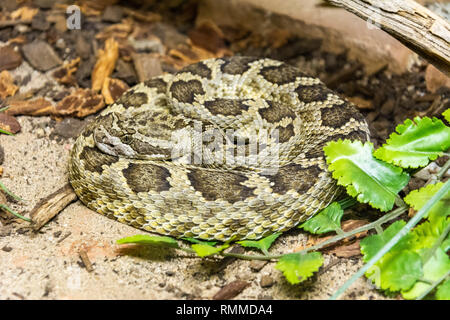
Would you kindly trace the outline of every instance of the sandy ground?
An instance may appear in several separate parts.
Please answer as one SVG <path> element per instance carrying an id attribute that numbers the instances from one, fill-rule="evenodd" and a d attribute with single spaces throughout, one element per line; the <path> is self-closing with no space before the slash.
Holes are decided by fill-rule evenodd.
<path id="1" fill-rule="evenodd" d="M 252 283 L 235 299 L 326 299 L 362 265 L 360 258 L 350 259 L 337 258 L 331 255 L 325 255 L 325 263 L 318 275 L 299 285 L 289 285 L 281 273 L 274 268 L 275 263 L 267 263 L 259 272 L 252 269 L 255 263 L 239 260 L 202 259 L 190 257 L 179 251 L 157 248 L 128 247 L 124 248 L 114 243 L 117 239 L 143 232 L 100 215 L 88 209 L 78 201 L 69 206 L 37 233 L 33 233 L 26 222 L 11 223 L 0 227 L 0 299 L 209 299 L 225 285 L 234 280 L 241 279 Z M 67 183 L 67 160 L 74 138 L 63 139 L 53 134 L 55 123 L 49 118 L 17 117 L 23 130 L 15 136 L 0 135 L 0 143 L 5 152 L 3 183 L 27 201 L 23 204 L 16 203 L 11 205 L 14 210 L 27 215 L 39 200 Z M 306 235 L 296 229 L 280 237 L 272 248 L 273 252 L 290 252 L 306 240 Z M 345 299 L 379 299 L 383 297 L 372 289 L 365 279 L 360 279 L 346 294 Z M 89 273 L 80 260 L 79 250 L 86 250 L 95 270 Z M 272 285 L 262 288 L 261 281 L 262 276 L 269 276 L 273 281 Z"/>

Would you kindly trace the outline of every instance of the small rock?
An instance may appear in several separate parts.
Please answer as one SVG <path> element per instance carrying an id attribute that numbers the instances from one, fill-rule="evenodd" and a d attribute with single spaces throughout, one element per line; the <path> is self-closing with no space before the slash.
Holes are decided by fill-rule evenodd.
<path id="1" fill-rule="evenodd" d="M 48 9 L 52 8 L 52 7 L 55 2 L 54 0 L 35 0 L 33 1 L 34 5 L 35 5 L 42 9 Z"/>
<path id="2" fill-rule="evenodd" d="M 21 127 L 18 121 L 13 117 L 4 113 L 0 113 L 0 128 L 14 134 L 20 131 L 21 129 Z"/>
<path id="3" fill-rule="evenodd" d="M 393 112 L 395 105 L 395 100 L 393 99 L 388 99 L 382 106 L 380 112 L 382 114 L 386 116 L 391 114 Z"/>
<path id="4" fill-rule="evenodd" d="M 45 131 L 45 130 L 41 128 L 37 128 L 39 129 L 36 129 L 34 133 L 35 133 L 38 138 L 44 138 L 46 136 Z"/>
<path id="5" fill-rule="evenodd" d="M 175 275 L 175 272 L 171 271 L 167 271 L 164 273 L 168 276 L 170 276 L 170 277 Z"/>
<path id="6" fill-rule="evenodd" d="M 121 59 L 119 59 L 116 64 L 116 72 L 114 75 L 114 77 L 121 79 L 127 83 L 129 85 L 133 85 L 137 83 L 137 76 L 132 64 L 126 62 Z"/>
<path id="7" fill-rule="evenodd" d="M 274 280 L 268 275 L 263 275 L 261 278 L 260 282 L 260 286 L 263 288 L 271 287 L 274 283 Z"/>
<path id="8" fill-rule="evenodd" d="M 140 82 L 143 82 L 154 77 L 162 74 L 163 72 L 161 66 L 160 60 L 151 54 L 134 54 L 133 57 L 134 65 Z"/>
<path id="9" fill-rule="evenodd" d="M 12 251 L 13 249 L 13 248 L 6 245 L 2 248 L 3 251 L 8 252 Z"/>
<path id="10" fill-rule="evenodd" d="M 62 231 L 57 231 L 53 233 L 53 235 L 56 239 L 57 238 L 62 234 Z"/>
<path id="11" fill-rule="evenodd" d="M 103 13 L 102 18 L 103 21 L 107 22 L 111 22 L 116 23 L 120 22 L 123 16 L 123 11 L 121 7 L 119 6 L 113 5 L 109 5 L 111 6 L 107 6 Z"/>
<path id="12" fill-rule="evenodd" d="M 129 41 L 134 49 L 138 52 L 155 52 L 160 54 L 164 54 L 164 47 L 159 38 L 153 37 L 155 38 L 152 38 L 140 40 L 129 39 Z"/>
<path id="13" fill-rule="evenodd" d="M 447 76 L 440 71 L 432 65 L 430 64 L 427 68 L 425 74 L 425 78 L 427 89 L 431 92 L 436 92 L 439 88 L 444 87 L 450 87 L 450 77 Z"/>
<path id="14" fill-rule="evenodd" d="M 23 54 L 30 64 L 36 69 L 43 71 L 47 71 L 58 66 L 62 64 L 62 60 L 58 57 L 53 48 L 43 41 L 35 40 L 37 41 L 27 44 L 22 47 Z"/>
<path id="15" fill-rule="evenodd" d="M 91 54 L 91 46 L 88 42 L 83 35 L 79 34 L 76 39 L 75 46 L 76 53 L 83 59 L 88 59 Z"/>
<path id="16" fill-rule="evenodd" d="M 18 4 L 19 5 L 18 1 L 14 0 L 2 0 L 0 4 L 0 8 L 4 9 L 2 10 L 4 11 L 11 12 L 18 8 Z"/>
<path id="17" fill-rule="evenodd" d="M 14 29 L 16 31 L 19 33 L 23 34 L 28 32 L 30 31 L 30 27 L 27 25 L 23 24 L 19 24 L 15 26 Z"/>
<path id="18" fill-rule="evenodd" d="M 420 188 L 424 185 L 424 181 L 423 180 L 418 178 L 412 177 L 409 182 L 408 185 L 408 187 L 410 191 L 415 190 Z"/>
<path id="19" fill-rule="evenodd" d="M 66 44 L 63 38 L 59 38 L 56 42 L 55 45 L 58 49 L 62 49 L 66 48 Z"/>
<path id="20" fill-rule="evenodd" d="M 75 74 L 77 82 L 80 86 L 81 87 L 86 88 L 90 88 L 91 84 L 91 80 L 90 79 L 92 70 L 94 66 L 95 62 L 95 57 L 91 56 L 90 59 L 82 61 Z"/>
<path id="21" fill-rule="evenodd" d="M 73 138 L 78 136 L 81 132 L 86 123 L 87 122 L 74 118 L 65 118 L 64 120 L 56 124 L 54 129 L 51 135 L 51 138 L 55 135 L 65 138 Z"/>
<path id="22" fill-rule="evenodd" d="M 439 172 L 441 168 L 440 168 L 438 164 L 434 162 L 431 162 L 427 167 L 429 171 L 431 174 L 435 174 Z"/>
<path id="23" fill-rule="evenodd" d="M 176 28 L 171 25 L 163 23 L 158 22 L 153 25 L 151 29 L 152 34 L 158 37 L 166 47 L 170 49 L 175 48 L 180 44 L 186 43 L 189 38 L 185 35 L 179 32 Z"/>
<path id="24" fill-rule="evenodd" d="M 250 263 L 250 267 L 252 271 L 257 272 L 261 270 L 268 262 L 267 261 L 257 260 L 252 260 Z"/>
<path id="25" fill-rule="evenodd" d="M 20 54 L 21 53 L 16 52 L 11 46 L 5 46 L 0 48 L 0 71 L 14 69 L 19 66 L 22 62 L 22 58 Z"/>
<path id="26" fill-rule="evenodd" d="M 45 31 L 49 29 L 50 27 L 50 22 L 46 20 L 46 15 L 44 12 L 40 11 L 35 15 L 33 16 L 31 25 L 32 29 L 41 31 Z"/>
<path id="27" fill-rule="evenodd" d="M 428 166 L 415 173 L 413 176 L 416 178 L 426 181 L 428 181 L 431 177 L 432 179 L 432 175 L 437 173 L 440 169 L 440 168 L 435 162 L 431 162 Z"/>
<path id="28" fill-rule="evenodd" d="M 240 280 L 236 280 L 230 283 L 229 283 L 220 289 L 212 298 L 214 300 L 226 300 L 234 298 L 248 286 L 250 285 L 250 283 L 246 281 Z"/>

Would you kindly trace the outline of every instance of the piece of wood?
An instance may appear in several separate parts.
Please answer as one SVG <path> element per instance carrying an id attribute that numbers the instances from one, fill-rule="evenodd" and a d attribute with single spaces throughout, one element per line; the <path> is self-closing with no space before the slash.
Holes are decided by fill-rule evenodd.
<path id="1" fill-rule="evenodd" d="M 77 196 L 70 185 L 66 184 L 65 186 L 41 200 L 36 205 L 33 209 L 30 215 L 32 219 L 32 227 L 35 232 L 37 231 L 72 202 L 76 200 Z"/>
<path id="2" fill-rule="evenodd" d="M 413 0 L 325 0 L 335 5 L 342 7 L 385 31 L 424 58 L 448 76 L 450 76 L 450 26 L 448 22 Z"/>
<path id="3" fill-rule="evenodd" d="M 88 272 L 92 272 L 94 269 L 92 263 L 89 258 L 86 251 L 84 250 L 80 250 L 79 253 L 79 255 L 82 261 L 85 266 L 85 267 Z"/>

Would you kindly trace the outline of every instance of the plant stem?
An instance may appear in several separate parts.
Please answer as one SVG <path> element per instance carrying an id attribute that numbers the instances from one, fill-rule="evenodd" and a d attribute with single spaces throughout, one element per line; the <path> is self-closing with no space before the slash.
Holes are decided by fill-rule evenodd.
<path id="1" fill-rule="evenodd" d="M 0 182 L 0 188 L 7 194 L 13 198 L 19 201 L 23 201 L 23 199 L 18 196 L 17 196 L 11 192 Z"/>
<path id="2" fill-rule="evenodd" d="M 5 133 L 3 134 L 12 135 L 10 136 L 15 135 L 13 133 L 3 129 L 0 129 L 0 133 Z"/>
<path id="3" fill-rule="evenodd" d="M 24 220 L 28 222 L 31 222 L 31 219 L 25 217 L 17 213 L 4 204 L 0 204 L 0 209 L 3 209 L 16 216 L 19 218 Z"/>
<path id="4" fill-rule="evenodd" d="M 278 255 L 251 255 L 232 253 L 221 252 L 216 254 L 226 257 L 230 257 L 247 260 L 273 260 L 280 259 L 283 255 L 284 254 Z M 179 247 L 176 249 L 179 249 L 185 252 L 190 253 L 197 253 L 193 249 L 185 247 Z"/>
<path id="5" fill-rule="evenodd" d="M 312 250 L 317 250 L 322 248 L 329 244 L 339 241 L 343 239 L 354 235 L 358 233 L 366 231 L 379 227 L 383 224 L 387 222 L 396 218 L 407 210 L 407 207 L 400 207 L 383 216 L 376 221 L 373 222 L 352 230 L 348 232 L 343 232 L 334 237 L 331 238 L 318 244 L 304 249 L 296 252 L 296 253 L 303 254 L 308 252 Z M 272 255 L 269 254 L 265 255 L 252 255 L 232 253 L 221 252 L 216 254 L 226 257 L 231 257 L 240 259 L 251 260 L 277 260 L 281 258 L 284 254 L 280 254 Z M 188 253 L 197 253 L 193 249 L 185 247 L 178 247 L 178 249 Z"/>
<path id="6" fill-rule="evenodd" d="M 335 300 L 347 290 L 350 285 L 364 274 L 371 267 L 381 258 L 405 235 L 420 221 L 423 217 L 440 199 L 446 195 L 450 188 L 450 181 L 449 179 L 435 194 L 419 211 L 390 241 L 379 250 L 375 256 L 371 259 L 361 268 L 347 281 L 340 287 L 330 299 Z"/>
<path id="7" fill-rule="evenodd" d="M 450 158 L 439 171 L 436 175 L 433 181 L 436 181 L 441 180 L 441 179 L 450 168 Z"/>
<path id="8" fill-rule="evenodd" d="M 447 273 L 436 281 L 431 284 L 421 295 L 416 298 L 416 300 L 421 300 L 429 294 L 435 288 L 448 277 L 450 276 L 450 271 L 447 272 Z"/>
<path id="9" fill-rule="evenodd" d="M 437 249 L 442 243 L 446 238 L 450 231 L 450 223 L 444 230 L 443 232 L 436 241 L 430 249 L 428 250 L 423 259 L 423 264 L 425 265 L 428 260 L 432 257 Z"/>
<path id="10" fill-rule="evenodd" d="M 319 244 L 306 248 L 297 253 L 302 253 L 307 252 L 312 250 L 316 250 L 320 249 L 328 244 L 336 242 L 359 233 L 373 229 L 387 222 L 396 218 L 402 214 L 407 211 L 407 207 L 400 207 L 383 216 L 377 220 L 373 222 L 352 230 L 348 232 L 344 232 L 342 235 L 338 235 L 334 237 L 319 243 Z"/>

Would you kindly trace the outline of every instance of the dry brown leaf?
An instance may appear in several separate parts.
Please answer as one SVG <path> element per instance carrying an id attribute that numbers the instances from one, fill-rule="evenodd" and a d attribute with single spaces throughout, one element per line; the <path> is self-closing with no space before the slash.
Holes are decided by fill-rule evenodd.
<path id="1" fill-rule="evenodd" d="M 80 5 L 85 6 L 91 9 L 91 10 L 102 11 L 108 6 L 111 5 L 113 5 L 119 2 L 119 0 L 81 0 L 80 3 Z"/>
<path id="2" fill-rule="evenodd" d="M 373 102 L 357 96 L 353 96 L 355 97 L 348 97 L 347 99 L 353 103 L 355 104 L 358 109 L 368 110 L 372 110 L 374 109 Z"/>
<path id="3" fill-rule="evenodd" d="M 25 36 L 21 35 L 10 39 L 7 41 L 8 45 L 15 44 L 22 44 L 26 42 L 27 40 Z"/>
<path id="4" fill-rule="evenodd" d="M 194 45 L 202 48 L 213 53 L 217 54 L 221 51 L 226 49 L 226 47 L 223 34 L 219 27 L 213 22 L 208 19 L 194 29 L 189 32 L 189 37 L 191 41 Z"/>
<path id="5" fill-rule="evenodd" d="M 177 49 L 171 49 L 168 54 L 169 57 L 166 57 L 165 61 L 173 65 L 178 69 L 197 62 L 208 59 L 213 58 L 219 58 L 223 56 L 225 52 L 220 52 L 216 54 L 196 46 L 192 45 L 188 46 L 189 45 L 179 45 Z M 173 57 L 175 59 L 169 59 Z"/>
<path id="6" fill-rule="evenodd" d="M 58 82 L 64 84 L 72 84 L 72 85 L 76 83 L 76 80 L 74 76 L 73 76 L 77 69 L 78 65 L 80 61 L 80 57 L 78 57 L 74 59 L 65 64 L 60 68 L 56 70 L 52 73 L 52 76 L 57 79 Z"/>
<path id="7" fill-rule="evenodd" d="M 13 96 L 17 91 L 18 87 L 14 85 L 14 82 L 12 77 L 8 71 L 4 70 L 5 71 L 0 72 L 0 98 L 5 98 L 9 96 Z"/>
<path id="8" fill-rule="evenodd" d="M 156 22 L 158 22 L 162 20 L 162 16 L 156 13 L 148 11 L 142 13 L 136 10 L 131 9 L 126 7 L 123 8 L 125 14 L 129 15 L 135 19 L 139 21 L 151 23 Z"/>
<path id="9" fill-rule="evenodd" d="M 14 11 L 10 14 L 11 18 L 15 20 L 22 20 L 31 21 L 34 16 L 38 13 L 39 9 L 37 8 L 33 8 L 26 6 L 24 6 Z"/>
<path id="10" fill-rule="evenodd" d="M 337 257 L 348 258 L 361 255 L 360 247 L 359 242 L 360 244 L 360 240 L 358 240 L 354 242 L 347 245 L 338 246 L 328 251 L 328 253 L 335 254 Z"/>
<path id="11" fill-rule="evenodd" d="M 118 58 L 118 42 L 114 38 L 110 38 L 105 41 L 105 50 L 100 49 L 98 55 L 98 59 L 95 65 L 91 76 L 92 82 L 92 89 L 97 93 L 101 89 L 106 78 L 110 76 L 114 69 L 116 62 Z"/>
<path id="12" fill-rule="evenodd" d="M 267 36 L 267 45 L 275 49 L 279 48 L 286 44 L 291 36 L 292 36 L 291 32 L 287 29 L 281 29 L 277 28 L 269 32 Z"/>
<path id="13" fill-rule="evenodd" d="M 300 246 L 294 249 L 294 252 L 300 251 L 307 248 L 311 247 L 334 237 L 335 236 L 330 236 L 322 237 L 310 235 L 308 238 L 307 242 L 305 246 Z M 355 229 L 360 227 L 369 223 L 369 220 L 354 220 L 350 219 L 342 222 L 342 227 L 343 231 L 348 232 Z M 367 235 L 367 231 L 366 231 L 355 234 L 353 237 L 344 239 L 336 243 L 331 243 L 323 247 L 322 250 L 326 250 L 331 247 L 340 246 L 345 246 L 347 245 L 356 239 L 359 239 Z"/>
<path id="14" fill-rule="evenodd" d="M 53 110 L 53 115 L 60 116 L 74 116 L 82 118 L 86 116 L 97 112 L 102 109 L 105 105 L 103 98 L 103 96 L 90 89 L 77 89 L 58 103 L 54 111 Z"/>
<path id="15" fill-rule="evenodd" d="M 125 19 L 120 23 L 114 24 L 105 28 L 94 37 L 97 39 L 108 39 L 113 37 L 116 39 L 124 38 L 123 39 L 127 38 L 129 34 L 133 31 L 133 23 L 134 22 L 129 19 Z"/>
<path id="16" fill-rule="evenodd" d="M 106 104 L 111 104 L 119 98 L 125 91 L 129 89 L 129 86 L 124 82 L 119 79 L 110 78 L 108 77 L 105 81 L 102 88 L 102 94 L 104 98 Z"/>
<path id="17" fill-rule="evenodd" d="M 51 102 L 43 98 L 39 98 L 34 100 L 13 100 L 8 102 L 9 108 L 5 112 L 6 114 L 11 115 L 32 115 L 36 116 L 47 115 L 51 115 L 54 107 Z"/>

